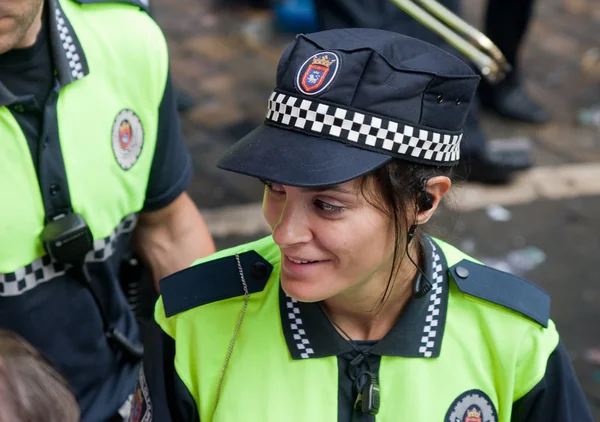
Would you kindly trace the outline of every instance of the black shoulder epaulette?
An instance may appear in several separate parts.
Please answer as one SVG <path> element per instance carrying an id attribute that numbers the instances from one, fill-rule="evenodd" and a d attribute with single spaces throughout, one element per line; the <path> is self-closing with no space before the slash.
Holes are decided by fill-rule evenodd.
<path id="1" fill-rule="evenodd" d="M 173 274 L 160 281 L 160 288 L 166 317 L 169 317 L 193 308 L 218 301 L 244 295 L 244 290 L 235 255 L 231 255 L 191 267 Z M 255 293 L 263 290 L 274 267 L 254 250 L 238 254 L 249 293 Z"/>
<path id="2" fill-rule="evenodd" d="M 499 305 L 515 311 L 535 321 L 544 327 L 547 327 L 550 314 L 550 295 L 534 284 L 511 274 L 466 260 L 463 260 L 449 269 L 458 287 L 462 292 Z"/>
<path id="3" fill-rule="evenodd" d="M 149 11 L 149 0 L 71 0 L 78 3 L 83 4 L 109 3 L 124 3 L 134 5 L 139 7 L 147 12 Z"/>

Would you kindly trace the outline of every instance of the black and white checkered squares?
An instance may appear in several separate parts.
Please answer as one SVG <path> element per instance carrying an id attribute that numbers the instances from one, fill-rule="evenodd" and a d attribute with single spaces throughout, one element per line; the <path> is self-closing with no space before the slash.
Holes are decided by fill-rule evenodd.
<path id="1" fill-rule="evenodd" d="M 14 272 L 10 273 L 0 274 L 0 296 L 14 296 L 19 295 L 41 283 L 60 276 L 65 273 L 65 266 L 52 260 L 47 255 L 35 260 L 26 266 L 19 268 Z"/>
<path id="2" fill-rule="evenodd" d="M 433 348 L 434 348 L 439 328 L 440 312 L 444 279 L 443 267 L 441 263 L 441 259 L 440 254 L 435 244 L 430 241 L 432 249 L 432 290 L 429 297 L 429 302 L 425 325 L 423 331 L 423 335 L 421 339 L 421 346 L 418 352 L 425 357 L 431 357 Z"/>
<path id="3" fill-rule="evenodd" d="M 132 214 L 127 216 L 122 220 L 117 228 L 113 230 L 109 236 L 105 238 L 96 240 L 94 242 L 93 251 L 88 252 L 86 256 L 86 262 L 100 262 L 109 258 L 115 251 L 119 242 L 119 238 L 122 234 L 130 232 L 133 230 L 137 221 L 137 214 Z"/>
<path id="4" fill-rule="evenodd" d="M 310 355 L 314 354 L 314 350 L 310 346 L 310 342 L 306 337 L 306 333 L 302 326 L 303 322 L 300 316 L 300 310 L 295 299 L 288 297 L 286 299 L 286 304 L 288 312 L 288 317 L 296 346 L 300 352 L 301 358 L 306 359 L 310 357 Z"/>
<path id="5" fill-rule="evenodd" d="M 55 11 L 57 26 L 57 31 L 65 53 L 71 73 L 72 79 L 82 79 L 85 75 L 84 70 L 80 59 L 80 55 L 74 42 L 74 39 L 67 24 L 67 21 L 64 19 L 62 11 L 57 7 Z"/>
<path id="6" fill-rule="evenodd" d="M 34 288 L 42 283 L 50 281 L 65 274 L 67 269 L 64 265 L 52 260 L 47 254 L 22 267 L 11 273 L 0 273 L 0 297 L 5 296 L 18 296 Z M 108 237 L 94 241 L 94 249 L 86 255 L 86 262 L 103 262 L 110 258 L 115 252 L 122 235 L 132 231 L 137 220 L 137 215 L 133 214 L 124 218 L 116 229 L 114 229 Z"/>
<path id="7" fill-rule="evenodd" d="M 449 165 L 457 163 L 460 157 L 460 144 L 463 134 L 438 132 L 409 125 L 312 100 L 305 99 L 275 91 L 270 97 L 266 117 L 266 124 L 270 122 L 285 128 L 345 142 L 400 158 L 436 165 Z"/>

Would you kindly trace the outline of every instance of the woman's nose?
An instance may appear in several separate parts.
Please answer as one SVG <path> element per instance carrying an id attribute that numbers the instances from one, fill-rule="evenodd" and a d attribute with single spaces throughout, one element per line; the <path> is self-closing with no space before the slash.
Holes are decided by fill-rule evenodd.
<path id="1" fill-rule="evenodd" d="M 296 244 L 309 242 L 312 238 L 312 233 L 309 227 L 309 219 L 304 209 L 299 205 L 286 202 L 281 213 L 279 220 L 273 229 L 273 238 L 276 244 L 280 247 L 288 247 Z"/>

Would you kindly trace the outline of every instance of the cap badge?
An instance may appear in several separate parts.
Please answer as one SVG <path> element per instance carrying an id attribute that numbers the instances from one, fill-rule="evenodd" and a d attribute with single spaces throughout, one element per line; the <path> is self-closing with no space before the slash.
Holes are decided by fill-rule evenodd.
<path id="1" fill-rule="evenodd" d="M 112 135 L 112 146 L 115 157 L 122 169 L 129 170 L 139 158 L 143 146 L 144 134 L 143 128 L 139 117 L 132 111 L 124 108 L 117 116 L 113 124 Z"/>
<path id="2" fill-rule="evenodd" d="M 334 80 L 338 72 L 340 65 L 340 60 L 336 53 L 330 52 L 322 52 L 315 54 L 305 61 L 298 71 L 296 78 L 296 88 L 305 95 L 315 95 L 324 91 Z"/>

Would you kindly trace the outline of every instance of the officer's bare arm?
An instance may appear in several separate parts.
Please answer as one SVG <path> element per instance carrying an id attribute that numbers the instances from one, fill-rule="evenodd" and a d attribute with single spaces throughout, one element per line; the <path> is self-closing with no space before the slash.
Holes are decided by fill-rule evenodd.
<path id="1" fill-rule="evenodd" d="M 134 240 L 135 248 L 151 271 L 157 291 L 159 280 L 175 272 L 189 267 L 196 259 L 209 255 L 215 251 L 214 243 L 206 224 L 195 204 L 187 194 L 183 193 L 168 206 L 156 211 L 140 213 L 139 221 L 134 233 Z"/>

